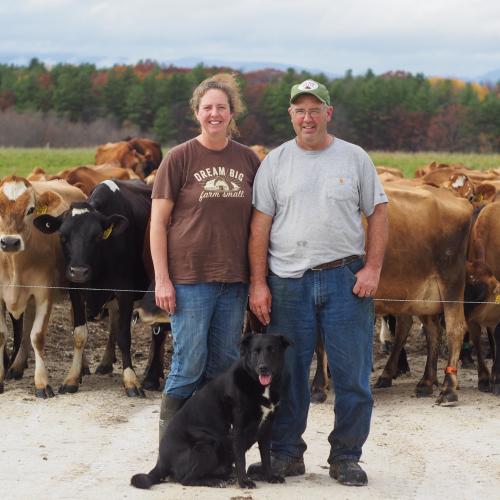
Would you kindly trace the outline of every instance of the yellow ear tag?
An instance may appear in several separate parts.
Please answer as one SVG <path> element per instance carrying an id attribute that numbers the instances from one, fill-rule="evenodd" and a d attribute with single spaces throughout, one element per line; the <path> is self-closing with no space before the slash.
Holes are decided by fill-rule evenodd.
<path id="1" fill-rule="evenodd" d="M 476 203 L 478 203 L 482 201 L 483 201 L 483 193 L 478 193 L 480 194 L 476 194 Z"/>
<path id="2" fill-rule="evenodd" d="M 39 216 L 44 214 L 47 212 L 48 208 L 47 204 L 42 206 L 39 206 L 35 211 L 35 216 Z"/>
<path id="3" fill-rule="evenodd" d="M 113 228 L 113 224 L 103 232 L 103 238 L 104 240 L 108 239 L 111 234 Z"/>
<path id="4" fill-rule="evenodd" d="M 500 304 L 500 295 L 496 295 L 495 299 L 495 303 L 498 304 Z"/>

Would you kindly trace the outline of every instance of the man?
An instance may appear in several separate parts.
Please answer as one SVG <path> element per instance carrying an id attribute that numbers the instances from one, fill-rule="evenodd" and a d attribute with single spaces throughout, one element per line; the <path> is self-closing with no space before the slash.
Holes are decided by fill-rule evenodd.
<path id="1" fill-rule="evenodd" d="M 286 355 L 286 378 L 284 392 L 273 428 L 272 466 L 277 474 L 292 476 L 306 473 L 303 456 L 307 446 L 301 436 L 306 428 L 310 397 L 308 374 L 318 333 L 323 337 L 335 389 L 335 425 L 329 437 L 331 448 L 329 459 L 331 476 L 343 484 L 360 486 L 367 484 L 367 476 L 358 463 L 364 443 L 368 437 L 373 403 L 369 381 L 372 365 L 373 297 L 378 285 L 388 233 L 387 199 L 370 158 L 361 148 L 330 135 L 326 128 L 334 113 L 326 86 L 311 80 L 292 86 L 289 111 L 296 137 L 271 152 L 262 163 L 254 182 L 254 207 L 249 244 L 251 274 L 250 307 L 269 332 L 284 332 L 294 343 Z M 362 214 L 367 218 L 367 243 L 365 256 L 365 236 Z M 250 466 L 249 473 L 260 474 L 260 463 Z"/>

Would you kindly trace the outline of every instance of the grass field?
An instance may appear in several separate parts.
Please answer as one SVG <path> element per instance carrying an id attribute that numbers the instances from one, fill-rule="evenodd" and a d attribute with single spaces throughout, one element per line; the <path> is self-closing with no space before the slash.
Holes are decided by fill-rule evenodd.
<path id="1" fill-rule="evenodd" d="M 95 148 L 73 148 L 69 149 L 39 148 L 0 148 L 0 177 L 13 174 L 25 176 L 34 168 L 38 166 L 42 167 L 49 173 L 53 174 L 67 167 L 94 163 Z M 374 151 L 369 153 L 376 165 L 390 166 L 401 169 L 406 177 L 413 177 L 416 169 L 426 165 L 433 161 L 441 163 L 461 163 L 469 167 L 483 170 L 500 167 L 500 154 L 476 154 L 433 152 L 423 152 L 415 153 Z"/>

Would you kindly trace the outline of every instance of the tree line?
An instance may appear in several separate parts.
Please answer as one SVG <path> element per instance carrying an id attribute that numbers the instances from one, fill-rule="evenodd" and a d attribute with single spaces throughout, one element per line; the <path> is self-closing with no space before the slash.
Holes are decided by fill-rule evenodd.
<path id="1" fill-rule="evenodd" d="M 323 74 L 268 69 L 237 74 L 247 110 L 238 122 L 241 143 L 252 144 L 276 145 L 292 137 L 293 132 L 287 113 L 290 85 L 312 77 L 329 87 L 335 111 L 330 130 L 340 137 L 371 150 L 427 150 L 489 152 L 500 152 L 500 82 L 489 86 L 452 79 L 428 78 L 421 74 L 394 72 L 378 75 L 369 70 L 364 75 L 354 76 L 350 70 L 341 78 L 329 78 Z M 234 69 L 199 66 L 190 69 L 161 65 L 153 61 L 142 61 L 134 65 L 116 65 L 111 68 L 98 68 L 92 64 L 58 64 L 50 68 L 35 58 L 28 66 L 0 65 L 0 119 L 8 113 L 25 114 L 35 113 L 39 116 L 57 116 L 76 123 L 92 125 L 100 120 L 111 120 L 118 129 L 134 129 L 167 145 L 178 143 L 196 135 L 198 128 L 189 107 L 189 99 L 195 86 L 209 75 Z M 2 122 L 4 126 L 13 120 L 7 119 Z"/>

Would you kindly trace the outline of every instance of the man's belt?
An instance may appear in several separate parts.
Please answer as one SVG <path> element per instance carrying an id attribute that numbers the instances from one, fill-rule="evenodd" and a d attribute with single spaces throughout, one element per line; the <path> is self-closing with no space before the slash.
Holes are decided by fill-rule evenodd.
<path id="1" fill-rule="evenodd" d="M 352 255 L 347 257 L 329 262 L 318 265 L 314 267 L 310 268 L 310 270 L 315 271 L 319 271 L 337 268 L 342 267 L 351 263 L 361 258 L 360 256 L 356 255 Z"/>

